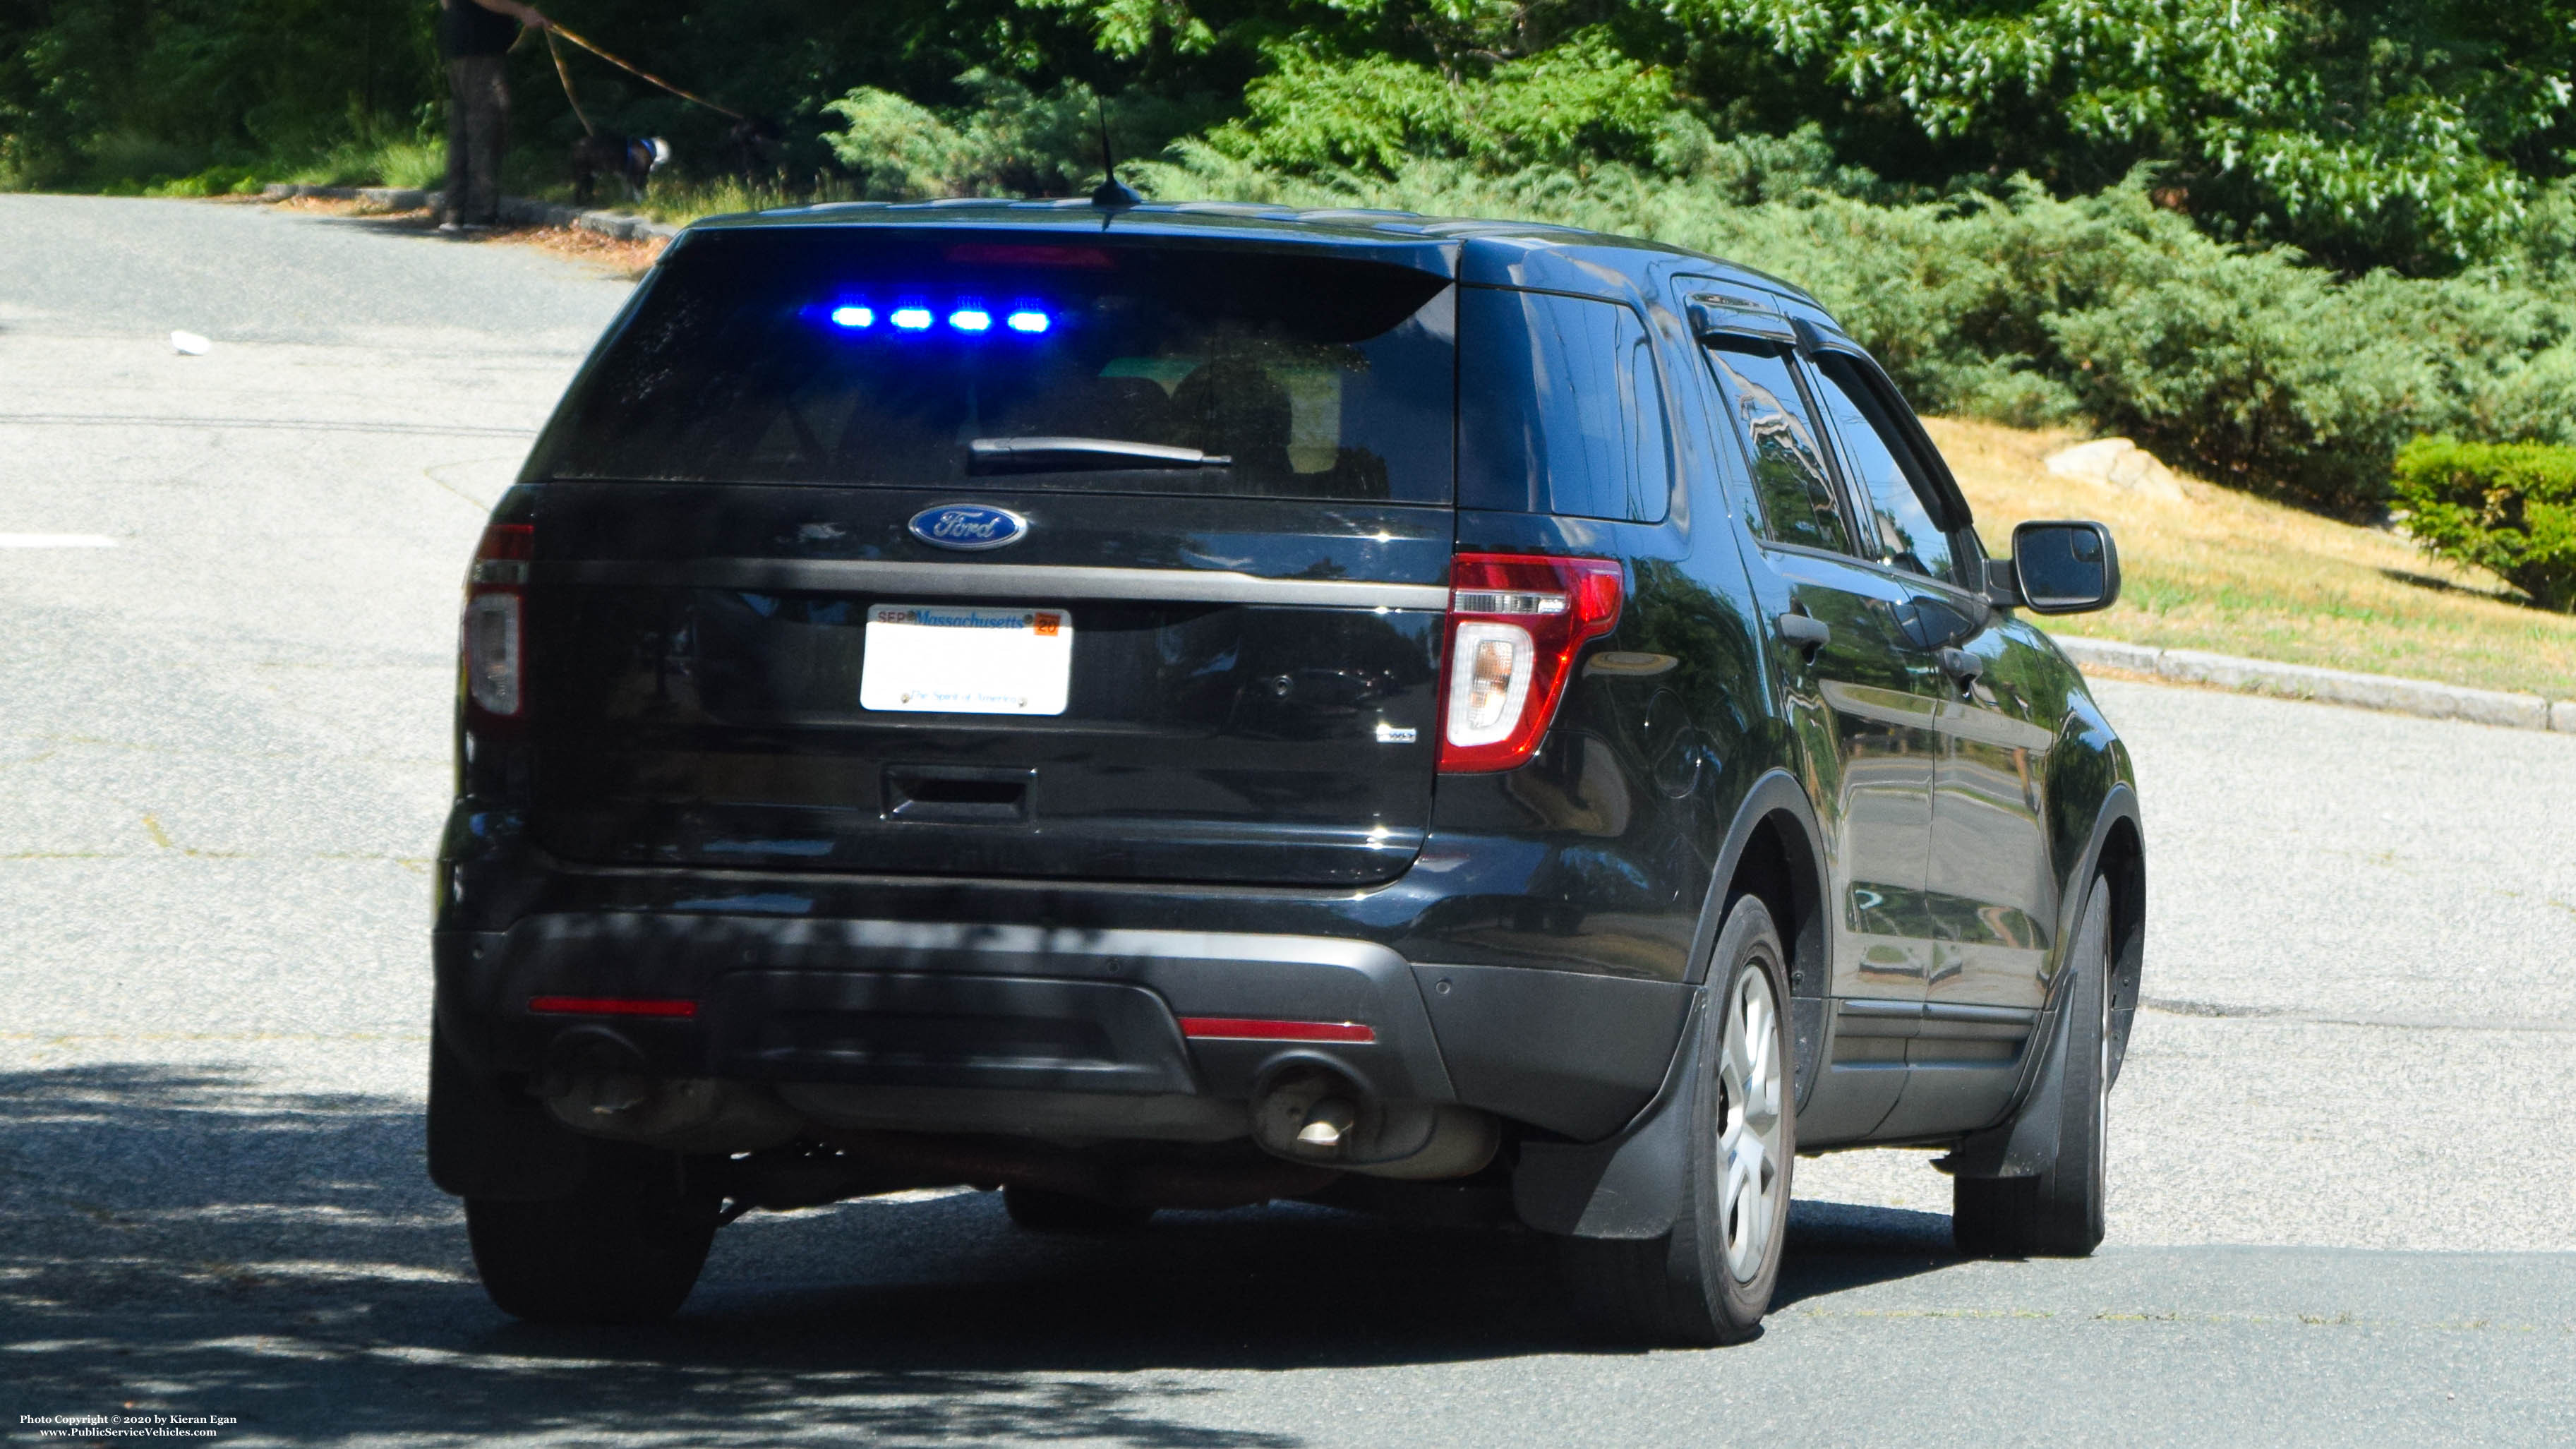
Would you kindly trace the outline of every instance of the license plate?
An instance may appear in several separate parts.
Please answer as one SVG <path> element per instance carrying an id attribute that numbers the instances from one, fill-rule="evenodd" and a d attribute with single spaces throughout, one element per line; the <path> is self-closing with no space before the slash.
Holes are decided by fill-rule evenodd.
<path id="1" fill-rule="evenodd" d="M 873 711 L 1056 715 L 1066 710 L 1074 630 L 1068 610 L 879 604 L 870 608 L 865 630 L 860 697 L 861 707 Z"/>

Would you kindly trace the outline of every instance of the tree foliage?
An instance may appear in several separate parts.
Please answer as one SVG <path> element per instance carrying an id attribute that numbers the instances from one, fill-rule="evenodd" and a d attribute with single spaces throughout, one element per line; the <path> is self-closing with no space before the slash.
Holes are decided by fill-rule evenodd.
<path id="1" fill-rule="evenodd" d="M 1109 114 L 1103 98 L 1079 80 L 1068 80 L 1041 94 L 1012 78 L 977 69 L 957 79 L 967 103 L 934 110 L 884 88 L 860 87 L 821 108 L 840 125 L 824 137 L 861 198 L 896 200 L 958 196 L 1063 196 L 1086 190 L 1102 177 L 1101 126 Z M 1115 120 L 1108 122 L 1113 155 L 1130 158 L 1157 154 L 1173 137 L 1212 120 L 1210 101 L 1176 100 L 1146 91 L 1117 97 Z"/>
<path id="2" fill-rule="evenodd" d="M 2126 433 L 2200 472 L 2357 517 L 2388 504 L 2391 459 L 2416 434 L 2576 446 L 2576 181 L 2571 181 L 2575 0 L 1515 0 L 549 0 L 573 28 L 785 131 L 791 180 L 872 198 L 1077 193 L 1097 182 L 1101 109 L 1133 177 L 1155 193 L 1521 216 L 1652 236 L 1734 258 L 1809 286 L 1882 356 L 1921 406 L 2024 422 L 2081 422 Z M 429 166 L 443 91 L 424 0 L 0 0 L 0 184 L 228 186 L 285 165 L 348 180 Z M 727 123 L 576 54 L 584 107 L 603 128 L 672 138 L 687 169 L 712 166 Z M 520 166 L 546 179 L 579 131 L 541 47 L 514 56 Z"/>
<path id="3" fill-rule="evenodd" d="M 1703 35 L 1756 37 L 1812 79 L 1844 89 L 1857 103 L 1889 105 L 1947 155 L 1993 168 L 2034 170 L 2082 185 L 2141 158 L 2175 162 L 2176 182 L 2209 193 L 2202 202 L 2249 231 L 2269 229 L 2332 250 L 2405 261 L 2427 251 L 2458 259 L 2492 252 L 2510 237 L 2530 192 L 2524 165 L 2556 162 L 2568 108 L 2576 8 L 2554 3 L 2498 5 L 2479 0 L 2034 0 L 1997 4 L 1966 0 L 1676 0 L 1676 13 Z"/>
<path id="4" fill-rule="evenodd" d="M 2576 0 L 1674 0 L 871 0 L 560 0 L 565 21 L 796 133 L 800 168 L 828 164 L 822 132 L 861 124 L 834 106 L 855 91 L 884 92 L 973 132 L 968 113 L 1016 105 L 1004 81 L 1042 98 L 1079 84 L 1131 104 L 1181 106 L 1224 154 L 1296 174 L 1355 169 L 1389 176 L 1411 159 L 1463 159 L 1490 170 L 1625 163 L 1685 174 L 1705 136 L 1788 135 L 1808 125 L 1844 168 L 1863 166 L 1898 194 L 1996 188 L 2025 171 L 2061 196 L 2091 192 L 2153 162 L 2157 197 L 2221 239 L 2282 239 L 2342 268 L 2437 272 L 2513 254 L 2543 185 L 2567 169 Z M 0 169 L 26 182 L 78 180 L 175 161 L 285 156 L 364 134 L 421 134 L 441 101 L 426 0 L 0 0 Z M 609 126 L 674 135 L 705 155 L 720 125 L 583 58 L 575 70 Z M 518 64 L 526 136 L 561 142 L 574 127 L 541 57 L 525 46 Z M 860 100 L 875 126 L 896 113 Z M 1147 140 L 1176 119 L 1134 127 Z"/>

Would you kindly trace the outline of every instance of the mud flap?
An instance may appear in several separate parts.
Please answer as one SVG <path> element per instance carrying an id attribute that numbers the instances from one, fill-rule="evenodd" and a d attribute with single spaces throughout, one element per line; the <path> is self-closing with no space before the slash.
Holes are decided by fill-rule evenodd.
<path id="1" fill-rule="evenodd" d="M 591 1140 L 560 1126 L 535 1098 L 513 1095 L 472 1072 L 441 1039 L 433 1027 L 427 1129 L 428 1166 L 432 1181 L 442 1190 L 459 1197 L 513 1201 L 555 1200 L 573 1195 L 590 1172 Z"/>
<path id="2" fill-rule="evenodd" d="M 1653 1239 L 1670 1231 L 1685 1209 L 1689 1158 L 1689 1085 L 1699 1070 L 1704 1049 L 1702 1023 L 1710 995 L 1705 987 L 1695 990 L 1682 1032 L 1683 1049 L 1678 1051 L 1656 1096 L 1619 1134 L 1594 1144 L 1523 1143 L 1513 1179 L 1514 1208 L 1523 1223 L 1541 1231 L 1584 1238 Z"/>
<path id="3" fill-rule="evenodd" d="M 2045 1047 L 2033 1085 L 2015 1116 L 2005 1123 L 1965 1137 L 1944 1164 L 1954 1177 L 1983 1179 L 2033 1177 L 2057 1160 L 2062 1117 L 2061 1104 L 2063 1076 L 2060 1066 L 2074 1002 L 2062 1002 L 2047 1011 L 2040 1029 L 2045 1033 Z"/>

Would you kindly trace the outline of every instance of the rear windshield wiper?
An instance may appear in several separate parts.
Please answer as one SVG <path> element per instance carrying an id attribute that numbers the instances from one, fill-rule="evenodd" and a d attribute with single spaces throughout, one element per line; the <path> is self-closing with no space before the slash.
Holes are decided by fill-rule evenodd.
<path id="1" fill-rule="evenodd" d="M 1210 454 L 1198 449 L 1136 441 L 1066 436 L 1035 436 L 1003 438 L 981 438 L 970 441 L 969 473 L 981 475 L 1038 472 L 1109 470 L 1231 468 L 1231 456 Z"/>

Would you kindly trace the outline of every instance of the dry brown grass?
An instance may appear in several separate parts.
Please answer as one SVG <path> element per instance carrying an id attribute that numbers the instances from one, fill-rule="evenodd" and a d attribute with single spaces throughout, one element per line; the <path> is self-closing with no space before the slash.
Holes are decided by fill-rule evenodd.
<path id="1" fill-rule="evenodd" d="M 618 240 L 585 229 L 570 227 L 515 228 L 490 234 L 493 240 L 533 246 L 566 257 L 597 265 L 628 280 L 639 280 L 668 244 L 664 239 L 637 241 Z"/>
<path id="2" fill-rule="evenodd" d="M 499 243 L 526 245 L 598 267 L 625 280 L 639 280 L 667 244 L 666 240 L 630 241 L 615 239 L 581 228 L 557 226 L 551 227 L 509 227 L 455 238 L 462 244 Z M 364 200 L 308 196 L 299 196 L 271 201 L 255 197 L 224 198 L 220 200 L 252 202 L 302 212 L 356 218 L 425 230 L 435 226 L 438 219 L 427 209 L 389 210 Z"/>
<path id="3" fill-rule="evenodd" d="M 2186 478 L 2184 501 L 2168 501 L 2047 473 L 2044 457 L 2080 437 L 1933 418 L 1927 425 L 1971 502 L 1990 551 L 2005 554 L 2014 522 L 2041 517 L 2094 517 L 2112 526 L 2120 549 L 2125 591 L 2114 609 L 2049 622 L 2052 631 L 2569 698 L 2576 697 L 2576 616 L 2545 613 L 2514 602 L 2499 580 L 2432 559 L 2401 535 L 2329 520 Z"/>

